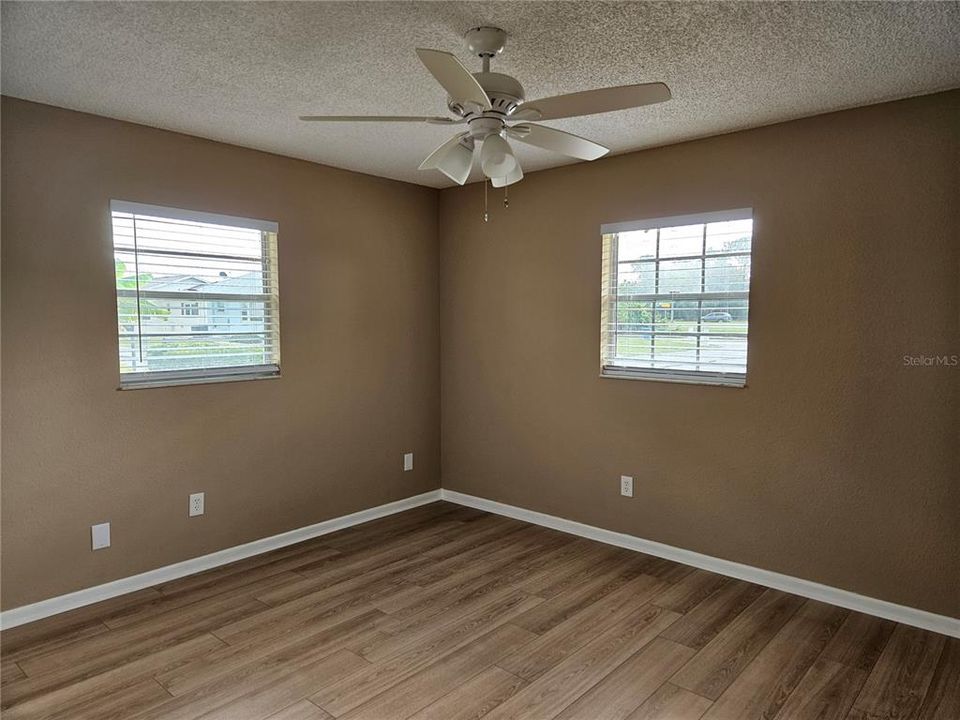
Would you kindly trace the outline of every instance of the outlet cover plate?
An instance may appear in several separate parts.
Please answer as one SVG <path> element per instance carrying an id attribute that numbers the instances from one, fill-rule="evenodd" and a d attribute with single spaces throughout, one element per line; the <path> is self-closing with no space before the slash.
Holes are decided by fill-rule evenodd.
<path id="1" fill-rule="evenodd" d="M 91 533 L 92 549 L 97 550 L 107 548 L 111 546 L 110 531 L 110 522 L 91 525 Z"/>
<path id="2" fill-rule="evenodd" d="M 202 492 L 198 493 L 194 493 L 189 495 L 189 516 L 192 517 L 203 515 L 205 511 L 205 494 Z"/>
<path id="3" fill-rule="evenodd" d="M 627 497 L 633 497 L 633 477 L 622 475 L 620 478 L 620 487 L 621 495 Z"/>

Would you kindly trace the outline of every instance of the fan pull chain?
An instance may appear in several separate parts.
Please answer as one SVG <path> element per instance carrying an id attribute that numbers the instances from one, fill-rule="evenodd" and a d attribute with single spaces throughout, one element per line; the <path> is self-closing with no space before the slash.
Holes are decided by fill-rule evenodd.
<path id="1" fill-rule="evenodd" d="M 484 223 L 488 222 L 489 217 L 488 206 L 488 181 L 485 177 L 484 182 Z"/>
<path id="2" fill-rule="evenodd" d="M 509 208 L 508 187 L 509 186 L 504 186 L 504 196 L 503 203 L 505 208 Z"/>

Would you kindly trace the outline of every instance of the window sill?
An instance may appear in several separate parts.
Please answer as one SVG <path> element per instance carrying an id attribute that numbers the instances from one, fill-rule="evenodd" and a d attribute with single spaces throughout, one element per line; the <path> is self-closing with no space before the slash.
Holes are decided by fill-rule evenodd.
<path id="1" fill-rule="evenodd" d="M 650 373 L 630 371 L 604 370 L 599 374 L 599 378 L 610 379 L 659 382 L 681 384 L 736 388 L 742 389 L 746 387 L 745 377 L 723 377 L 716 375 L 709 375 L 691 376 L 668 373 Z"/>
<path id="2" fill-rule="evenodd" d="M 213 384 L 278 379 L 282 376 L 277 372 L 272 374 L 258 373 L 235 374 L 225 375 L 215 375 L 199 377 L 167 378 L 159 378 L 125 383 L 121 382 L 117 389 L 123 391 L 205 384 Z"/>

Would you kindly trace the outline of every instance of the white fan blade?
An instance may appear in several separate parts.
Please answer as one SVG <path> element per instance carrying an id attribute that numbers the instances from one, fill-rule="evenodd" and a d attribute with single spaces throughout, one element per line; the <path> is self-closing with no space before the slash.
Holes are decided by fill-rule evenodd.
<path id="1" fill-rule="evenodd" d="M 300 121 L 321 122 L 420 122 L 432 124 L 460 124 L 464 120 L 445 117 L 413 116 L 299 116 Z"/>
<path id="2" fill-rule="evenodd" d="M 439 170 L 456 183 L 462 185 L 466 182 L 472 166 L 473 158 L 473 151 L 461 142 L 469 133 L 461 133 L 448 140 L 429 155 L 419 166 L 420 170 L 434 169 Z"/>
<path id="3" fill-rule="evenodd" d="M 523 178 L 522 170 L 518 162 L 513 171 L 504 177 L 498 178 L 491 178 L 490 180 L 493 187 L 498 188 L 514 184 Z"/>
<path id="4" fill-rule="evenodd" d="M 665 101 L 671 99 L 671 93 L 667 85 L 658 82 L 598 89 L 562 95 L 526 102 L 510 117 L 516 120 L 545 120 L 587 115 L 614 111 L 644 106 Z"/>
<path id="5" fill-rule="evenodd" d="M 594 160 L 609 152 L 609 148 L 584 138 L 549 127 L 532 124 L 524 124 L 511 127 L 507 131 L 508 135 L 521 142 L 583 160 Z"/>
<path id="6" fill-rule="evenodd" d="M 426 49 L 416 49 L 417 54 L 422 63 L 446 91 L 452 99 L 460 103 L 472 103 L 486 110 L 492 109 L 489 98 L 477 80 L 457 58 L 448 52 Z"/>

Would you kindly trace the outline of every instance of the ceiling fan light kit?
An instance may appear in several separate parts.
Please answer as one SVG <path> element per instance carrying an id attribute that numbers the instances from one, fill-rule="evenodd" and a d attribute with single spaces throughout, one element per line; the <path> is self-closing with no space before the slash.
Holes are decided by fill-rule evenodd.
<path id="1" fill-rule="evenodd" d="M 480 147 L 479 161 L 482 172 L 494 187 L 506 187 L 523 179 L 522 169 L 506 138 L 582 160 L 594 160 L 609 152 L 609 148 L 581 137 L 528 121 L 551 120 L 628 109 L 670 100 L 671 92 L 665 84 L 657 82 L 584 91 L 535 100 L 527 102 L 522 85 L 512 76 L 490 71 L 491 59 L 502 53 L 506 40 L 506 32 L 497 27 L 476 27 L 465 33 L 467 51 L 481 59 L 482 70 L 473 74 L 450 52 L 417 48 L 416 53 L 421 62 L 448 94 L 447 106 L 453 117 L 431 116 L 300 116 L 304 121 L 407 122 L 450 125 L 466 125 L 467 129 L 444 143 L 429 155 L 420 166 L 420 170 L 438 170 L 459 185 L 465 184 L 473 166 L 475 148 Z"/>
<path id="2" fill-rule="evenodd" d="M 480 157 L 482 170 L 488 178 L 498 179 L 505 178 L 514 172 L 518 163 L 507 141 L 503 139 L 499 133 L 492 133 L 484 137 Z"/>

